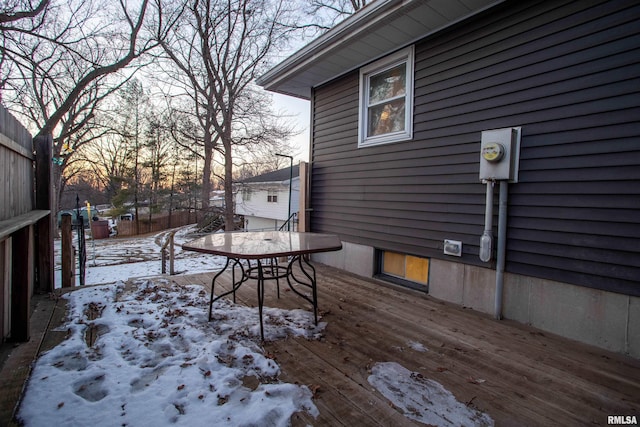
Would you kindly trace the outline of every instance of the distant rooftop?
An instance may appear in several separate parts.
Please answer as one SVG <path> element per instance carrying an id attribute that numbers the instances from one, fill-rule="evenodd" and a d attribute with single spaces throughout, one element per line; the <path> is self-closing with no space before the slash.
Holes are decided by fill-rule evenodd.
<path id="1" fill-rule="evenodd" d="M 273 182 L 277 182 L 288 181 L 290 176 L 290 168 L 288 167 L 276 171 L 270 172 L 253 177 L 240 181 L 242 183 L 254 183 Z M 299 176 L 299 165 L 294 165 L 291 172 L 294 179 Z"/>

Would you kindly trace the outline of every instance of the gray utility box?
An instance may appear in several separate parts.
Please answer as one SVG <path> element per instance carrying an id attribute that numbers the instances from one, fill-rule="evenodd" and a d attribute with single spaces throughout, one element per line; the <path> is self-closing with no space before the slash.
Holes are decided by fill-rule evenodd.
<path id="1" fill-rule="evenodd" d="M 520 151 L 521 127 L 508 128 L 482 131 L 481 138 L 480 169 L 479 177 L 481 181 L 495 181 L 506 180 L 513 183 L 518 182 L 518 174 Z"/>

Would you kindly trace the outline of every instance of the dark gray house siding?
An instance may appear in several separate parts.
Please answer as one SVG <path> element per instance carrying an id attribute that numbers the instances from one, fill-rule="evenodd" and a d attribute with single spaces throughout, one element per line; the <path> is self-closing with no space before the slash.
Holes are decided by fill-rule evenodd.
<path id="1" fill-rule="evenodd" d="M 522 138 L 519 183 L 510 185 L 506 271 L 632 295 L 640 296 L 640 4 L 636 1 L 509 1 L 415 44 L 414 140 L 358 149 L 358 71 L 352 72 L 313 90 L 311 223 L 312 231 L 338 233 L 345 241 L 422 256 L 455 260 L 442 254 L 444 238 L 463 241 L 462 263 L 481 265 L 478 245 L 484 222 L 484 186 L 478 181 L 480 131 L 522 125 Z"/>

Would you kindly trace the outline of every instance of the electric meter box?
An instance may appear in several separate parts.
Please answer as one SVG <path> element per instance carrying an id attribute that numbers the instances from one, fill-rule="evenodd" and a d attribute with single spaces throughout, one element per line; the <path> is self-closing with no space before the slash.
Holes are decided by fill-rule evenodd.
<path id="1" fill-rule="evenodd" d="M 513 183 L 518 182 L 518 175 L 520 148 L 521 127 L 508 128 L 482 131 L 481 138 L 480 169 L 479 177 L 481 181 L 488 180 L 494 181 L 506 180 Z"/>

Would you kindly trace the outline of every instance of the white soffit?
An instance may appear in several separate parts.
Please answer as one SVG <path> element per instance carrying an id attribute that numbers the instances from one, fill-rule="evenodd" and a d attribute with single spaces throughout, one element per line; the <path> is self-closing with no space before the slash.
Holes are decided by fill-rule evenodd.
<path id="1" fill-rule="evenodd" d="M 386 55 L 400 48 L 407 46 L 430 34 L 434 33 L 502 2 L 504 0 L 377 0 L 339 24 L 270 70 L 258 79 L 256 83 L 268 90 L 309 100 L 311 94 L 311 89 Z"/>

